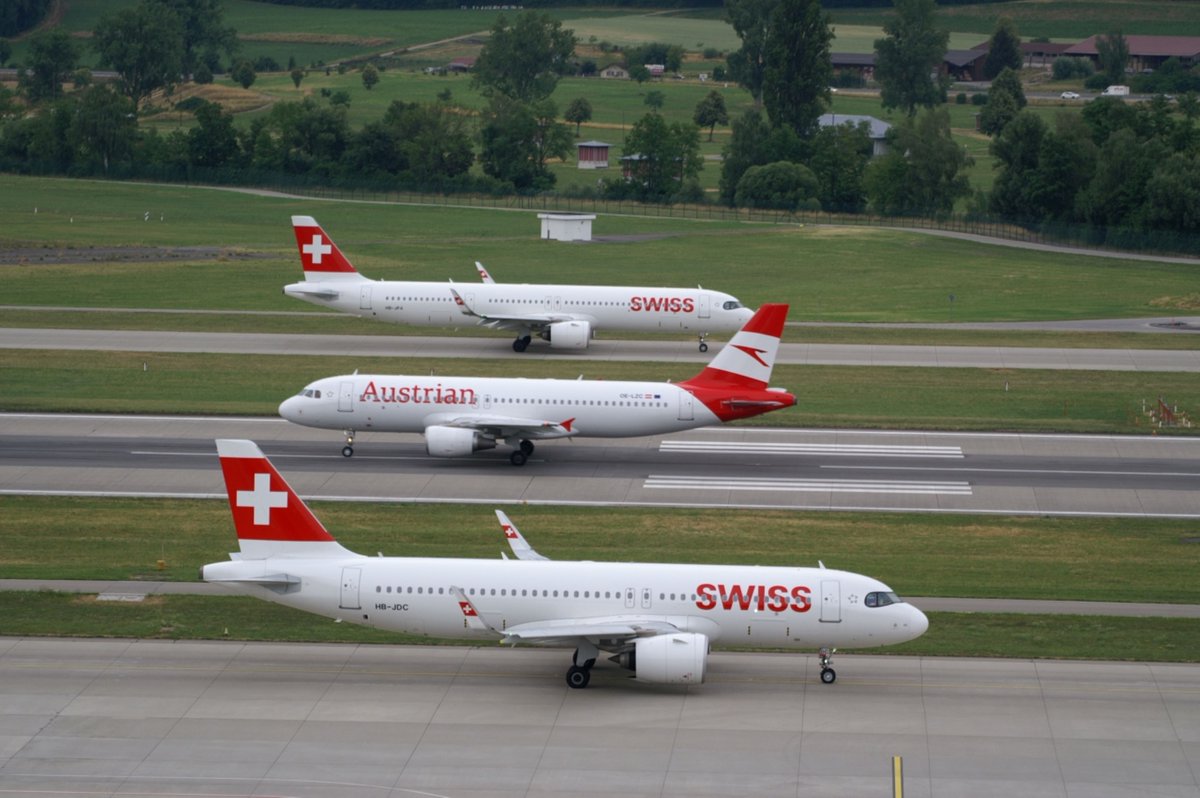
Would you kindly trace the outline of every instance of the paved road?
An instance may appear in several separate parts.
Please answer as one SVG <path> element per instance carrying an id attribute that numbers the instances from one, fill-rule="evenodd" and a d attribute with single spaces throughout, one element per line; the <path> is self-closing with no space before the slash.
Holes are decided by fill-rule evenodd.
<path id="1" fill-rule="evenodd" d="M 707 363 L 715 352 L 700 354 L 694 341 L 595 341 L 584 353 L 537 347 L 522 356 L 512 352 L 508 338 L 454 338 L 427 336 L 380 336 L 42 329 L 30 328 L 0 328 L 0 349 L 40 349 L 157 352 L 189 352 L 288 355 L 429 357 L 441 359 L 472 357 L 507 357 L 517 364 L 524 358 L 541 356 L 594 361 L 662 361 L 695 364 Z M 960 346 L 890 346 L 835 344 L 781 343 L 777 363 L 815 365 L 965 367 L 1010 369 L 1109 370 L 1157 372 L 1200 372 L 1200 350 L 1082 349 Z"/>
<path id="2" fill-rule="evenodd" d="M 340 500 L 666 506 L 1200 518 L 1200 439 L 1191 438 L 733 428 L 711 428 L 673 435 L 623 440 L 590 439 L 541 443 L 526 467 L 512 468 L 503 453 L 485 452 L 469 458 L 447 460 L 427 457 L 419 435 L 358 434 L 354 458 L 342 458 L 340 434 L 297 427 L 279 419 L 35 414 L 0 414 L 0 492 L 93 495 L 224 497 L 213 445 L 213 437 L 246 437 L 258 441 L 304 496 Z"/>
<path id="3" fill-rule="evenodd" d="M 1162 795 L 1200 797 L 1200 667 L 1191 665 L 1067 662 L 838 655 L 836 685 L 819 684 L 813 655 L 715 653 L 706 684 L 688 688 L 641 686 L 607 662 L 599 664 L 588 690 L 569 690 L 562 679 L 569 654 L 562 650 L 0 638 L 0 793 L 7 795 L 286 795 L 301 798 L 539 798 L 825 796 L 876 798 L 892 794 L 892 757 L 902 756 L 906 797 L 973 798 L 984 795 L 1061 796 Z"/>

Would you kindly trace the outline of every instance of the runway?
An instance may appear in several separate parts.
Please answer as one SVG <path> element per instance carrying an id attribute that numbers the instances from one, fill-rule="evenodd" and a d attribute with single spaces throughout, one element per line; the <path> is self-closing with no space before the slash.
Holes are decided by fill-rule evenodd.
<path id="1" fill-rule="evenodd" d="M 513 468 L 502 451 L 449 460 L 427 457 L 420 435 L 358 434 L 354 458 L 342 458 L 339 433 L 297 427 L 279 419 L 35 414 L 0 414 L 0 494 L 163 496 L 225 498 L 212 440 L 217 437 L 250 438 L 259 442 L 301 494 L 311 499 L 401 502 L 449 502 L 666 506 L 1200 518 L 1200 438 L 716 428 L 638 439 L 542 442 L 525 467 Z"/>
<path id="2" fill-rule="evenodd" d="M 599 665 L 588 690 L 569 690 L 562 679 L 569 653 L 561 650 L 0 638 L 0 795 L 392 797 L 443 796 L 447 798 L 707 796 L 891 796 L 893 758 L 901 756 L 906 797 L 1200 795 L 1200 667 L 1188 665 L 839 656 L 837 685 L 819 684 L 814 655 L 714 653 L 706 685 L 686 688 L 639 685 L 610 663 Z"/>
<path id="3" fill-rule="evenodd" d="M 538 344 L 521 356 L 512 352 L 508 336 L 481 338 L 384 335 L 335 335 L 0 328 L 0 349 L 44 349 L 106 351 L 231 353 L 242 354 L 407 357 L 449 359 L 505 356 L 519 363 L 522 358 L 541 357 L 591 361 L 656 361 L 707 364 L 716 349 L 702 355 L 694 340 L 596 340 L 585 350 L 554 350 Z M 810 365 L 1145 371 L 1150 372 L 1200 372 L 1200 350 L 1095 349 L 958 346 L 899 346 L 793 343 L 781 343 L 776 363 Z"/>

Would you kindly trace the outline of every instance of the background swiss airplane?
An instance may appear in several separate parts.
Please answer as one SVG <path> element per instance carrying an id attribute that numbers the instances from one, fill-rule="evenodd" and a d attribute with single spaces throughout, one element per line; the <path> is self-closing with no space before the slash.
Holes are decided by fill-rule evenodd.
<path id="1" fill-rule="evenodd" d="M 499 440 L 514 448 L 509 461 L 522 466 L 534 449 L 534 440 L 573 437 L 633 437 L 674 432 L 744 418 L 795 405 L 794 395 L 768 385 L 789 306 L 766 303 L 697 376 L 680 383 L 579 380 L 412 376 L 352 374 L 325 378 L 312 383 L 280 405 L 280 416 L 292 422 L 311 427 L 343 430 L 346 436 L 343 456 L 352 456 L 355 431 L 423 432 L 429 455 L 454 458 L 496 446 Z"/>
<path id="2" fill-rule="evenodd" d="M 369 318 L 410 325 L 456 326 L 468 322 L 516 332 L 514 351 L 525 351 L 534 334 L 549 342 L 551 348 L 586 349 L 595 329 L 643 332 L 693 332 L 700 337 L 700 352 L 708 351 L 705 339 L 710 332 L 734 332 L 748 320 L 753 312 L 729 294 L 704 289 L 496 283 L 477 261 L 476 266 L 483 284 L 457 285 L 458 295 L 451 294 L 452 282 L 371 281 L 361 275 L 311 216 L 291 217 L 305 277 L 303 282 L 286 285 L 283 293 L 312 303 Z"/>
<path id="3" fill-rule="evenodd" d="M 206 581 L 231 585 L 260 598 L 331 618 L 398 632 L 447 638 L 488 638 L 511 644 L 551 645 L 576 649 L 565 679 L 572 689 L 586 687 L 600 650 L 644 683 L 687 684 L 704 682 L 709 645 L 717 641 L 742 647 L 818 649 L 822 683 L 834 683 L 837 674 L 828 666 L 834 647 L 871 647 L 905 642 L 924 634 L 929 622 L 919 610 L 901 600 L 887 585 L 865 575 L 823 568 L 550 561 L 533 551 L 505 516 L 499 516 L 518 559 L 366 557 L 347 550 L 335 541 L 252 441 L 218 439 L 217 446 L 240 548 L 229 561 L 204 565 L 200 576 Z"/>

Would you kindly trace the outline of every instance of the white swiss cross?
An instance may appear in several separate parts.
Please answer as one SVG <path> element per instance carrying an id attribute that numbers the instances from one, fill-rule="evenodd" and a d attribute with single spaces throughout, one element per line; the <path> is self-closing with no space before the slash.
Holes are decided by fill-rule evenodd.
<path id="1" fill-rule="evenodd" d="M 255 474 L 254 490 L 250 491 L 241 490 L 237 492 L 236 502 L 238 507 L 252 507 L 254 511 L 253 525 L 270 525 L 270 509 L 287 507 L 288 497 L 286 492 L 270 490 L 270 474 L 263 472 Z"/>
<path id="2" fill-rule="evenodd" d="M 317 233 L 313 235 L 312 243 L 301 246 L 303 252 L 311 256 L 313 264 L 321 264 L 323 256 L 332 252 L 332 246 L 324 243 L 321 234 Z"/>

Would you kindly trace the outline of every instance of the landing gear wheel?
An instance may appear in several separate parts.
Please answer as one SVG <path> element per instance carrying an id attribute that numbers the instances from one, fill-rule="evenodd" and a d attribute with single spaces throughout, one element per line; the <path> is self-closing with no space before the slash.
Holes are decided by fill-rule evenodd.
<path id="1" fill-rule="evenodd" d="M 520 440 L 519 449 L 527 458 L 534 452 L 534 444 L 530 441 L 526 439 Z"/>
<path id="2" fill-rule="evenodd" d="M 523 336 L 515 339 L 512 345 L 514 351 L 519 352 L 524 352 L 527 348 L 531 341 L 531 336 Z"/>
<path id="3" fill-rule="evenodd" d="M 824 684 L 831 684 L 835 682 L 836 678 L 836 671 L 831 668 L 826 668 L 821 671 L 820 678 Z"/>
<path id="4" fill-rule="evenodd" d="M 518 450 L 512 452 L 509 457 L 510 463 L 514 466 L 523 466 L 527 460 L 527 455 L 522 451 Z"/>
<path id="5" fill-rule="evenodd" d="M 706 342 L 706 334 L 701 334 L 699 337 L 699 351 L 702 353 L 706 353 L 709 347 Z"/>
<path id="6" fill-rule="evenodd" d="M 352 457 L 354 451 L 352 445 L 345 445 L 341 451 L 343 457 L 348 458 Z"/>
<path id="7" fill-rule="evenodd" d="M 573 689 L 582 689 L 588 686 L 590 679 L 590 668 L 573 665 L 568 670 L 566 676 L 566 681 L 569 687 Z"/>

